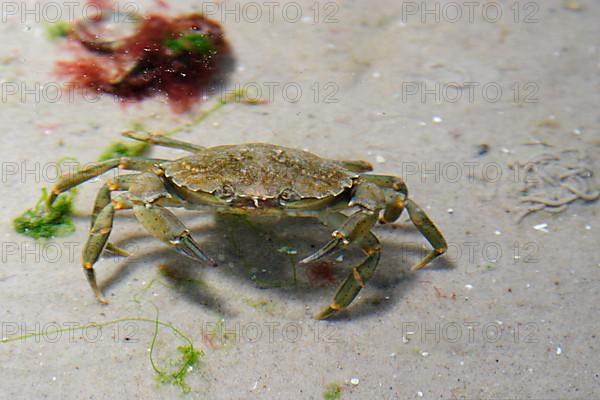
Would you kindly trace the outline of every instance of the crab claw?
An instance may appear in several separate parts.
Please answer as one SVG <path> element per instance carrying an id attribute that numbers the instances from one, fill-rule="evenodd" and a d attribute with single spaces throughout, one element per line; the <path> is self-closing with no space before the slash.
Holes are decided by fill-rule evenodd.
<path id="1" fill-rule="evenodd" d="M 137 205 L 133 207 L 134 213 L 136 217 L 151 235 L 170 245 L 179 252 L 194 260 L 206 263 L 213 266 L 218 265 L 215 261 L 203 252 L 197 242 L 191 236 L 190 232 L 178 218 L 171 212 L 161 207 L 146 204 L 142 206 Z"/>
<path id="2" fill-rule="evenodd" d="M 206 263 L 214 267 L 218 265 L 214 260 L 203 252 L 200 248 L 197 242 L 192 238 L 190 234 L 186 230 L 178 239 L 171 241 L 176 251 L 194 260 Z"/>
<path id="3" fill-rule="evenodd" d="M 337 249 L 340 244 L 343 244 L 343 238 L 336 237 L 327 243 L 320 249 L 314 253 L 306 257 L 299 262 L 303 264 L 308 264 L 317 260 L 323 257 Z"/>

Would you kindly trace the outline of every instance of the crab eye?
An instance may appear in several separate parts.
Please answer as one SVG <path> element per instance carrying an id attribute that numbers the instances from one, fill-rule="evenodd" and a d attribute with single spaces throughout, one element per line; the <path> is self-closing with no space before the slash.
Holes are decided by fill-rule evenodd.
<path id="1" fill-rule="evenodd" d="M 226 184 L 219 188 L 214 191 L 214 195 L 219 198 L 223 199 L 227 199 L 233 197 L 234 193 L 234 188 L 230 185 Z"/>
<path id="2" fill-rule="evenodd" d="M 287 202 L 297 201 L 301 199 L 300 195 L 293 190 L 291 189 L 284 189 L 280 194 L 280 199 Z"/>

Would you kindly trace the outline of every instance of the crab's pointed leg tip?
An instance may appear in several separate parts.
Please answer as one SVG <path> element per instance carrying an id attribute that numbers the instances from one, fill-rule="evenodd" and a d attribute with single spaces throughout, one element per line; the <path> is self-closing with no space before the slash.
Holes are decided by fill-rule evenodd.
<path id="1" fill-rule="evenodd" d="M 325 309 L 327 310 L 323 310 L 317 314 L 312 317 L 316 320 L 327 320 L 327 319 L 336 312 L 330 309 Z"/>

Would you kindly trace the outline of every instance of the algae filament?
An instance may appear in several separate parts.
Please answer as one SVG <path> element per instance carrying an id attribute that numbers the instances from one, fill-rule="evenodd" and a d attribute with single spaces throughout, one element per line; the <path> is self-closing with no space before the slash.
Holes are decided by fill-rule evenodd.
<path id="1" fill-rule="evenodd" d="M 103 161 L 116 158 L 125 157 L 133 157 L 142 155 L 150 146 L 146 143 L 140 142 L 130 143 L 118 142 L 114 142 L 109 145 L 101 155 L 98 161 Z"/>

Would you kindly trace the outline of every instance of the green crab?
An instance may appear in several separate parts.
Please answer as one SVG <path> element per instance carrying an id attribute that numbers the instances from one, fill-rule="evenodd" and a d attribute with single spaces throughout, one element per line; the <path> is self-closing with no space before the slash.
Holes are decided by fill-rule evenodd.
<path id="1" fill-rule="evenodd" d="M 186 227 L 167 207 L 179 207 L 192 210 L 212 210 L 227 213 L 314 217 L 334 229 L 331 240 L 313 254 L 301 260 L 303 264 L 311 263 L 344 246 L 356 245 L 364 252 L 365 258 L 360 265 L 355 266 L 337 290 L 330 305 L 316 315 L 315 319 L 326 319 L 350 304 L 374 273 L 380 258 L 381 244 L 371 230 L 377 222 L 388 223 L 395 221 L 406 208 L 411 221 L 434 248 L 411 269 L 420 269 L 447 250 L 447 243 L 439 230 L 422 209 L 408 197 L 407 187 L 400 177 L 369 174 L 373 167 L 367 161 L 341 161 L 325 159 L 306 151 L 265 143 L 254 143 L 216 146 L 208 148 L 157 134 L 129 131 L 124 136 L 150 144 L 186 150 L 193 154 L 172 161 L 137 157 L 125 157 L 103 161 L 62 177 L 53 188 L 49 201 L 53 202 L 60 193 L 115 168 L 138 172 L 119 175 L 106 182 L 97 195 L 93 209 L 89 236 L 83 250 L 82 261 L 89 283 L 99 302 L 107 302 L 97 284 L 93 267 L 105 249 L 115 252 L 124 252 L 108 240 L 113 224 L 115 210 L 132 209 L 135 216 L 150 234 L 192 259 L 214 266 L 215 262 L 203 252 Z M 112 197 L 114 191 L 122 192 Z"/>

